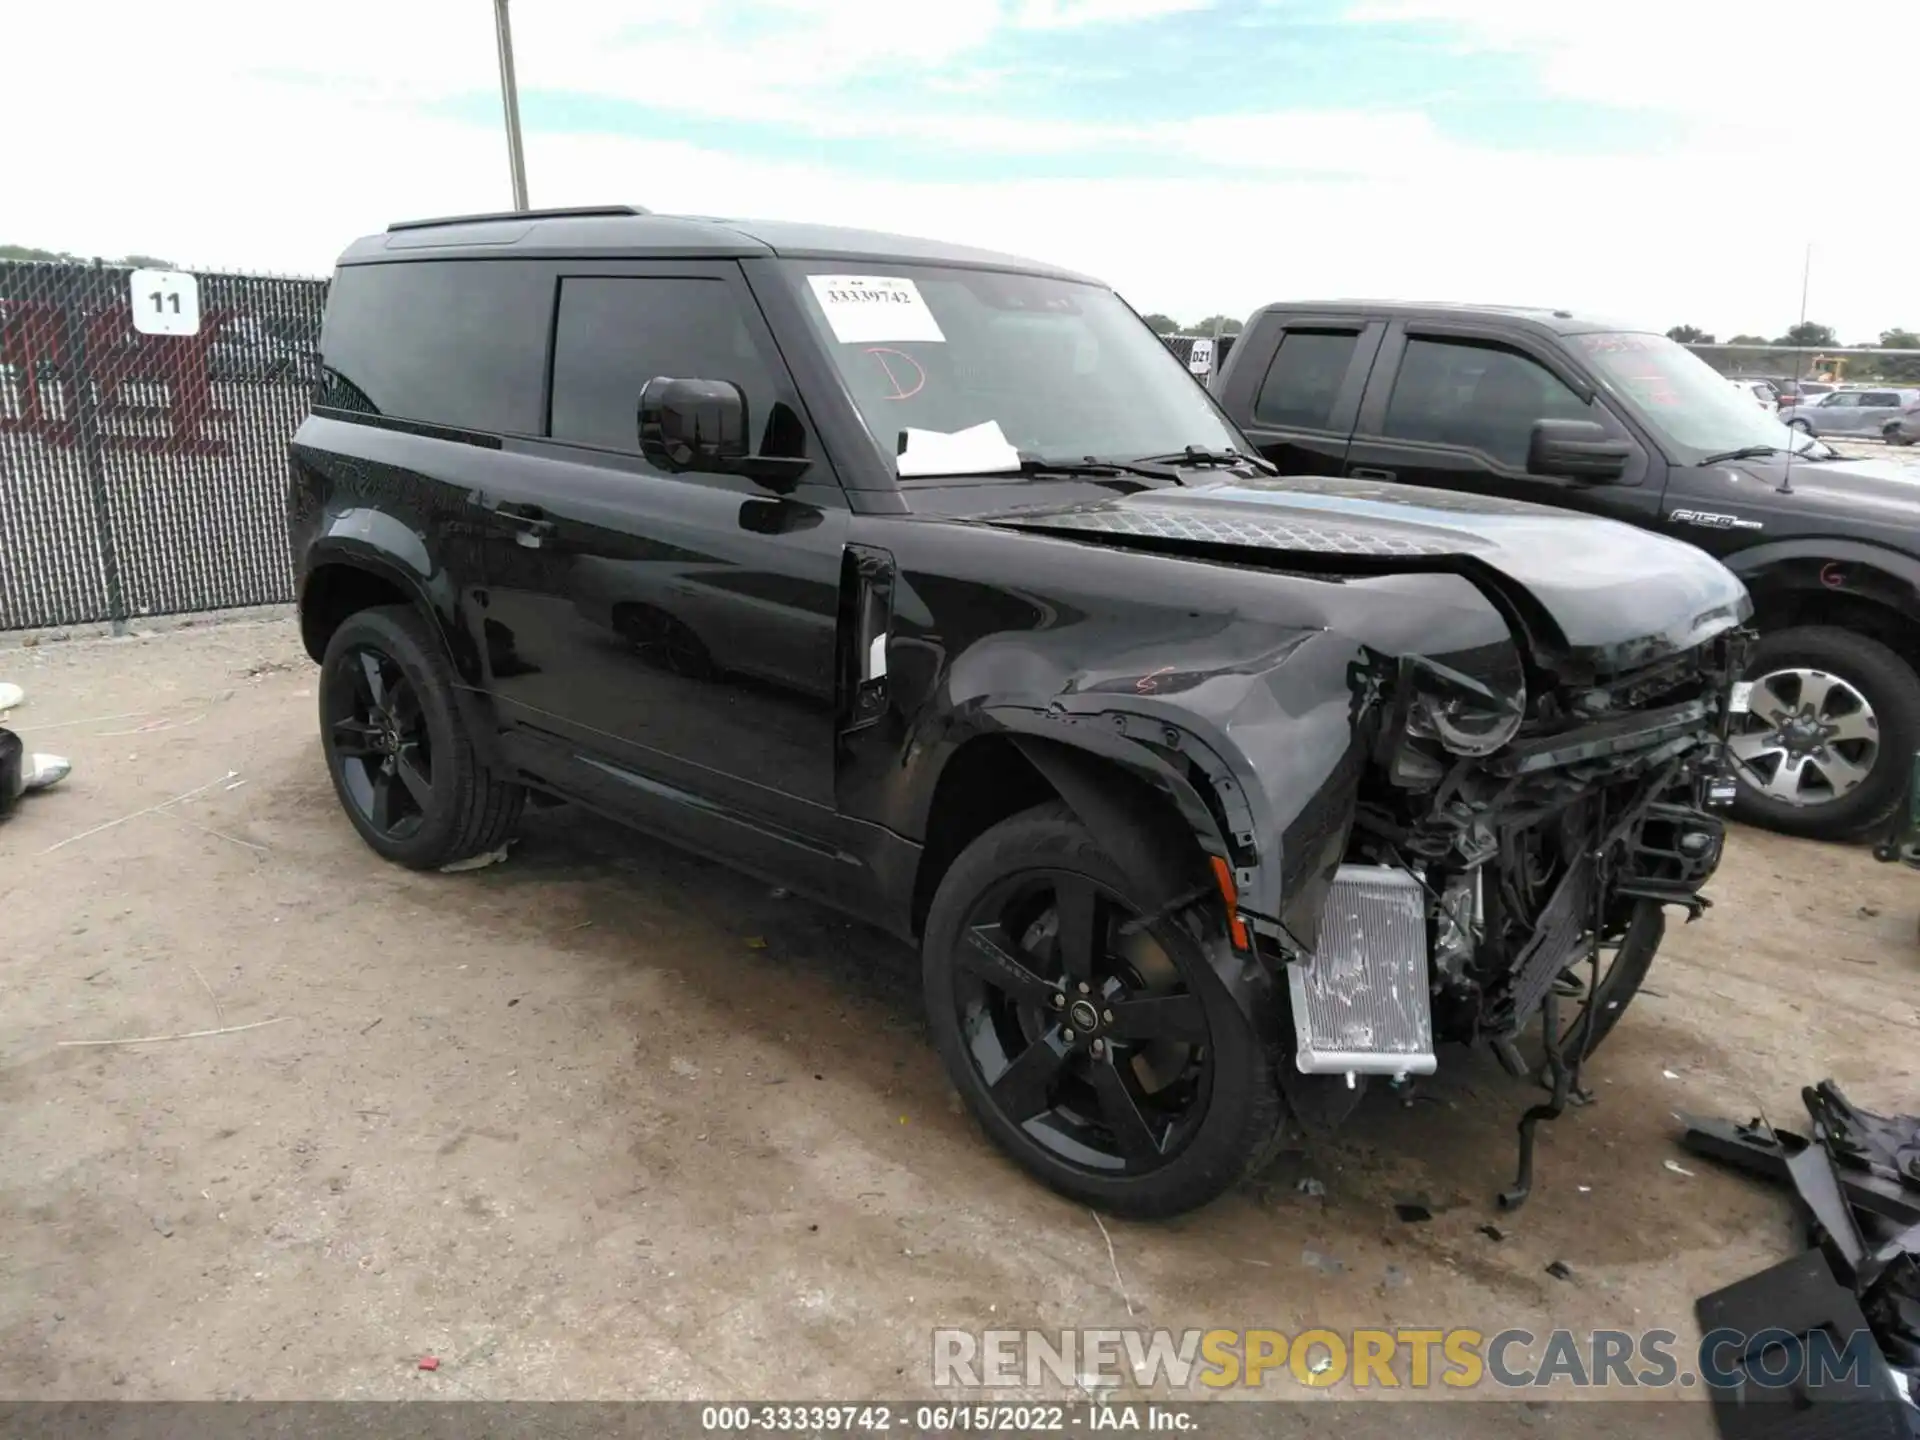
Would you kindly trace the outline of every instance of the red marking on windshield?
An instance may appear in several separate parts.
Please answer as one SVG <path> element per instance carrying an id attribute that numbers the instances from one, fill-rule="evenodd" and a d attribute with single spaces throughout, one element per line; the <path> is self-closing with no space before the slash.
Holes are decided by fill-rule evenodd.
<path id="1" fill-rule="evenodd" d="M 884 372 L 893 392 L 881 397 L 894 402 L 915 396 L 925 387 L 927 377 L 924 370 L 914 358 L 904 352 L 888 347 L 868 347 L 863 353 L 871 356 Z M 889 355 L 903 363 L 905 368 L 899 370 L 888 360 Z"/>

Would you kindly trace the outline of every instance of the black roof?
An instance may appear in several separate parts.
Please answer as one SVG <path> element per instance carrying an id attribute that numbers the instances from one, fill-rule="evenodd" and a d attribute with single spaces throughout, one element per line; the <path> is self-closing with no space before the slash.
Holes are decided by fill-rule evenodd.
<path id="1" fill-rule="evenodd" d="M 915 263 L 1004 270 L 1099 284 L 1090 277 L 1026 258 L 907 236 L 816 224 L 653 214 L 627 205 L 451 217 L 444 220 L 401 221 L 385 232 L 356 240 L 339 258 L 342 265 L 431 258 L 570 256 L 677 258 L 774 257 L 910 264 Z"/>
<path id="2" fill-rule="evenodd" d="M 1261 307 L 1254 318 L 1267 313 L 1309 313 L 1325 315 L 1351 314 L 1434 321 L 1469 321 L 1479 316 L 1530 325 L 1549 332 L 1565 335 L 1608 331 L 1647 332 L 1644 325 L 1548 307 L 1491 304 L 1343 299 L 1331 300 L 1273 302 Z"/>

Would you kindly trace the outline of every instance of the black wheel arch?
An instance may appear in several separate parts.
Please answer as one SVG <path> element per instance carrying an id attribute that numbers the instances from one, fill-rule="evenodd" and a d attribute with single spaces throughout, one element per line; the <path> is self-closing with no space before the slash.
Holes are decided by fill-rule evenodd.
<path id="1" fill-rule="evenodd" d="M 915 879 L 914 930 L 917 935 L 946 869 L 973 838 L 1000 821 L 1047 799 L 1058 798 L 1100 840 L 1103 848 L 1126 877 L 1144 910 L 1177 909 L 1210 901 L 1219 891 L 1212 861 L 1234 861 L 1216 814 L 1187 777 L 1143 746 L 1102 727 L 1009 707 L 989 712 L 995 725 L 957 748 L 944 764 L 929 813 L 928 835 Z M 1275 974 L 1258 950 L 1235 951 L 1223 934 L 1202 938 L 1211 964 L 1237 1006 L 1264 1039 L 1274 1039 L 1281 1016 Z M 955 779 L 951 793 L 975 793 L 987 778 L 973 756 L 992 755 L 991 804 L 973 807 L 964 826 L 946 826 L 941 785 Z"/>
<path id="2" fill-rule="evenodd" d="M 300 577 L 298 611 L 303 649 L 317 663 L 323 658 L 332 635 L 350 615 L 379 606 L 402 605 L 423 616 L 439 639 L 456 675 L 455 695 L 476 746 L 488 764 L 500 767 L 504 762 L 498 746 L 499 725 L 495 708 L 485 689 L 483 659 L 453 611 L 409 565 L 378 548 L 362 543 L 334 539 L 320 541 L 309 552 Z"/>
<path id="3" fill-rule="evenodd" d="M 1755 605 L 1754 625 L 1764 633 L 1805 625 L 1825 625 L 1857 632 L 1882 643 L 1920 670 L 1920 559 L 1866 542 L 1811 540 L 1778 542 L 1738 552 L 1724 562 L 1746 583 Z"/>

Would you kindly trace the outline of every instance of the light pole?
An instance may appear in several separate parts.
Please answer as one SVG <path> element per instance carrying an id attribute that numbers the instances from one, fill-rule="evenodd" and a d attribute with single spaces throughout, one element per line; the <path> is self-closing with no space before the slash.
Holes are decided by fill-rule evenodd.
<path id="1" fill-rule="evenodd" d="M 509 157 L 514 209 L 522 211 L 529 209 L 508 8 L 509 0 L 494 0 L 498 53 Z"/>

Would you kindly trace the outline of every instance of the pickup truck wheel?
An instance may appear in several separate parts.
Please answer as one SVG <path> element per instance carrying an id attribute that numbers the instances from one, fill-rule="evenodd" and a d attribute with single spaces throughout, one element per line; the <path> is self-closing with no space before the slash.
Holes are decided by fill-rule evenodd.
<path id="1" fill-rule="evenodd" d="M 1743 820 L 1791 834 L 1826 840 L 1854 839 L 1884 826 L 1904 796 L 1913 754 L 1920 746 L 1920 678 L 1898 654 L 1873 639 L 1833 627 L 1807 625 L 1764 635 L 1749 664 L 1749 714 L 1737 717 L 1729 745 L 1740 784 L 1736 813 Z"/>
<path id="2" fill-rule="evenodd" d="M 936 1044 L 966 1105 L 996 1144 L 1046 1185 L 1084 1203 L 1125 1215 L 1163 1218 L 1209 1202 L 1268 1157 L 1283 1128 L 1284 1109 L 1267 1049 L 1211 968 L 1201 942 L 1170 917 L 1145 921 L 1127 880 L 1069 808 L 1054 802 L 1017 815 L 981 835 L 954 862 L 931 905 L 924 942 L 924 995 Z"/>
<path id="3" fill-rule="evenodd" d="M 318 689 L 322 740 L 329 771 L 344 810 L 367 844 L 382 856 L 412 868 L 429 869 L 496 849 L 509 838 L 524 805 L 524 789 L 496 778 L 480 763 L 456 701 L 451 667 L 438 637 L 423 617 L 404 606 L 386 606 L 355 612 L 338 627 L 326 650 Z"/>

